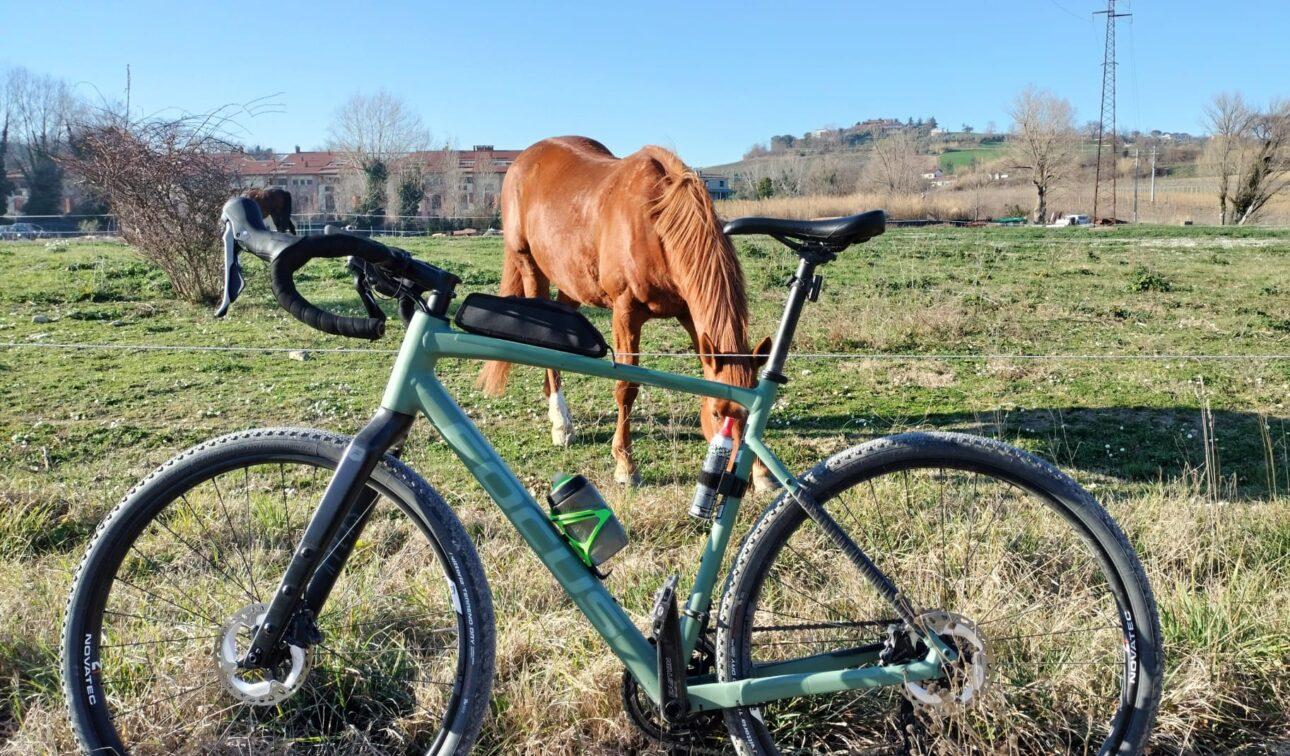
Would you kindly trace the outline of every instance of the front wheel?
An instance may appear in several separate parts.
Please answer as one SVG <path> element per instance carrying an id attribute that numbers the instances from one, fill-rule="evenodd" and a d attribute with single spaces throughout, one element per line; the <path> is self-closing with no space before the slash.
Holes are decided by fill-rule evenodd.
<path id="1" fill-rule="evenodd" d="M 476 551 L 458 520 L 434 491 L 408 467 L 388 456 L 375 468 L 367 484 L 370 516 L 313 626 L 322 634 L 293 646 L 274 670 L 242 669 L 237 665 L 349 440 L 316 430 L 268 429 L 235 434 L 204 443 L 173 458 L 133 489 L 100 527 L 76 575 L 63 628 L 63 677 L 73 727 L 86 752 L 123 754 L 222 753 L 460 753 L 468 751 L 487 712 L 494 662 L 494 627 L 490 593 Z"/>
<path id="2" fill-rule="evenodd" d="M 1159 702 L 1162 661 L 1157 611 L 1142 566 L 1119 528 L 1092 498 L 1070 478 L 1034 456 L 992 440 L 952 433 L 912 433 L 873 441 L 838 454 L 810 471 L 802 482 L 916 608 L 922 621 L 960 654 L 939 680 L 781 701 L 726 710 L 727 726 L 740 753 L 851 753 L 897 746 L 914 753 L 1137 753 L 1143 749 Z M 836 651 L 873 665 L 886 645 L 885 660 L 927 653 L 908 639 L 892 609 L 794 501 L 784 495 L 762 514 L 740 549 L 722 602 L 717 644 L 720 680 L 755 678 L 761 665 Z"/>

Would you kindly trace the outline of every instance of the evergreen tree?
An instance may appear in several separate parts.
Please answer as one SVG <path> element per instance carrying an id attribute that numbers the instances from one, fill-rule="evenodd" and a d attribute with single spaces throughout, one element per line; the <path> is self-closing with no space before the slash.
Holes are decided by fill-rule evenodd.
<path id="1" fill-rule="evenodd" d="M 29 197 L 22 212 L 31 215 L 57 215 L 62 213 L 61 205 L 63 185 L 61 168 L 48 151 L 32 148 L 29 171 L 26 176 L 29 186 Z"/>
<path id="2" fill-rule="evenodd" d="M 378 159 L 372 159 L 363 166 L 365 182 L 365 193 L 357 209 L 360 216 L 358 225 L 369 228 L 379 226 L 383 224 L 387 199 L 386 186 L 389 176 L 389 171 L 385 161 Z"/>
<path id="3" fill-rule="evenodd" d="M 411 219 L 419 214 L 420 205 L 425 196 L 423 181 L 420 172 L 411 172 L 404 175 L 400 181 L 398 188 L 399 215 L 404 217 L 400 219 L 403 224 L 407 224 Z"/>

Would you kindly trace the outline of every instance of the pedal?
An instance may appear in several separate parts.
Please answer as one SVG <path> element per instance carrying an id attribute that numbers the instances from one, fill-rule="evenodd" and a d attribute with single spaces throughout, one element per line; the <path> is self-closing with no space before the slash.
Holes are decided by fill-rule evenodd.
<path id="1" fill-rule="evenodd" d="M 652 635 L 655 641 L 660 687 L 659 707 L 663 720 L 669 724 L 677 724 L 687 721 L 689 717 L 689 706 L 686 684 L 687 668 L 683 657 L 676 592 L 679 576 L 671 575 L 656 594 L 652 618 Z"/>

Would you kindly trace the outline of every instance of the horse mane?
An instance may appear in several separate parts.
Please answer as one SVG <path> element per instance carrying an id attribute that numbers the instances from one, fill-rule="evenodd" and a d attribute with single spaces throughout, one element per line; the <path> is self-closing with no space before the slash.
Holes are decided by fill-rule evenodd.
<path id="1" fill-rule="evenodd" d="M 659 164 L 663 171 L 656 198 L 651 203 L 649 212 L 670 267 L 679 278 L 683 296 L 688 304 L 698 332 L 707 335 L 717 353 L 739 353 L 748 350 L 747 335 L 748 311 L 744 276 L 733 246 L 722 230 L 711 198 L 703 181 L 672 152 L 661 147 L 647 146 L 641 152 Z"/>

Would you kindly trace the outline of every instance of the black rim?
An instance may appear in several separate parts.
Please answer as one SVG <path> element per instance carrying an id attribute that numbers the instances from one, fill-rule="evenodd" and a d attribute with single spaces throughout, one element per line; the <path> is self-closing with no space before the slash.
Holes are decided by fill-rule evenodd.
<path id="1" fill-rule="evenodd" d="M 232 459 L 213 461 L 186 475 L 182 475 L 164 490 L 153 495 L 147 508 L 133 507 L 127 513 L 130 518 L 113 524 L 116 533 L 126 532 L 109 544 L 96 544 L 94 559 L 85 565 L 97 575 L 90 586 L 79 589 L 91 593 L 85 610 L 78 615 L 79 629 L 69 625 L 69 639 L 78 639 L 75 647 L 81 650 L 76 659 L 68 658 L 67 672 L 72 680 L 80 679 L 88 667 L 84 659 L 102 660 L 101 652 L 113 646 L 102 645 L 104 617 L 116 616 L 109 603 L 117 585 L 130 586 L 119 590 L 134 594 L 147 588 L 119 574 L 123 564 L 165 512 L 182 510 L 186 495 L 229 474 L 250 476 L 251 468 L 277 468 L 284 477 L 288 466 L 306 466 L 315 478 L 334 468 L 334 461 L 326 457 L 299 453 L 270 451 L 256 454 L 240 454 Z M 450 602 L 449 613 L 455 614 L 452 630 L 457 636 L 456 643 L 433 648 L 412 648 L 411 652 L 454 648 L 457 656 L 453 679 L 448 681 L 419 681 L 443 685 L 450 693 L 442 705 L 442 712 L 433 739 L 424 732 L 426 749 L 435 747 L 445 739 L 459 714 L 461 682 L 469 669 L 468 617 L 466 611 L 454 611 Z M 99 739 L 113 748 L 122 749 L 109 703 L 112 681 L 106 664 L 98 676 L 97 691 L 84 685 L 73 686 L 83 707 L 88 711 Z M 372 505 L 380 512 L 382 499 L 390 502 L 416 525 L 415 531 L 426 538 L 441 573 L 451 584 L 447 593 L 464 591 L 463 576 L 457 574 L 433 532 L 407 504 L 373 478 L 368 485 L 379 494 Z M 246 602 L 263 600 L 261 586 L 268 584 L 270 591 L 278 576 L 255 575 L 253 560 L 234 552 L 228 554 L 227 565 L 243 565 L 240 576 L 231 569 L 220 569 L 219 559 L 205 560 L 206 564 L 242 593 Z M 216 717 L 238 707 L 222 737 L 241 721 L 247 735 L 254 734 L 257 721 L 272 722 L 280 707 L 249 707 L 228 695 L 225 708 L 215 712 Z M 366 660 L 345 649 L 332 648 L 325 639 L 314 651 L 315 664 L 321 665 L 323 657 L 336 659 L 335 665 L 361 671 Z M 328 620 L 356 607 L 352 604 L 346 608 L 344 597 L 334 596 L 319 615 L 319 625 L 325 630 L 336 625 Z M 186 696 L 199 697 L 220 682 L 216 679 L 176 688 L 176 702 Z M 395 627 L 417 617 L 406 615 L 379 620 L 363 630 L 375 632 Z M 314 693 L 309 709 L 324 703 L 311 688 L 320 669 L 315 668 L 294 699 Z M 345 723 L 350 712 L 333 708 L 319 722 Z M 175 538 L 176 547 L 200 555 L 192 540 Z M 212 644 L 217 640 L 194 633 L 178 640 Z M 197 605 L 177 606 L 171 606 L 192 617 L 202 616 Z M 288 531 L 297 535 L 305 522 L 306 514 L 297 521 L 287 520 Z M 233 529 L 237 545 L 238 524 L 225 512 L 218 512 Z M 434 628 L 422 628 L 409 621 L 409 626 L 423 632 Z M 210 624 L 222 618 L 206 616 L 202 618 Z M 115 713 L 117 718 L 131 714 L 129 709 Z M 434 718 L 434 712 L 422 710 L 420 715 Z M 166 703 L 166 699 L 148 702 L 145 706 Z M 347 626 L 354 629 L 365 624 L 360 622 Z M 320 495 L 323 486 L 319 485 L 313 490 Z M 167 600 L 154 592 L 153 599 Z M 290 518 L 292 510 L 284 506 L 284 510 Z M 396 748 L 405 751 L 406 744 Z M 209 715 L 193 725 L 204 722 Z"/>
<path id="2" fill-rule="evenodd" d="M 1068 507 L 1058 495 L 1049 491 L 1047 481 L 1030 479 L 1025 475 L 990 464 L 958 458 L 920 458 L 862 468 L 853 475 L 817 486 L 817 490 L 832 492 L 833 496 L 823 503 L 832 509 L 845 502 L 847 493 L 892 474 L 908 474 L 913 471 L 966 473 L 993 481 L 992 485 L 1002 485 L 1028 495 L 1030 501 L 1037 499 L 1073 529 L 1086 554 L 1091 553 L 1102 581 L 1097 593 L 1109 593 L 1114 600 L 1115 621 L 1105 628 L 1097 627 L 1092 632 L 1118 627 L 1124 651 L 1118 664 L 1119 705 L 1113 716 L 1103 720 L 1104 736 L 1103 749 L 1115 747 L 1122 739 L 1134 712 L 1142 670 L 1142 659 L 1126 650 L 1138 643 L 1137 634 L 1131 628 L 1142 625 L 1142 619 L 1126 608 L 1131 606 L 1120 572 L 1105 545 L 1095 537 L 1089 524 L 1083 520 L 1077 508 Z M 775 566 L 785 556 L 804 561 L 803 555 L 793 553 L 792 537 L 809 526 L 810 520 L 799 510 L 779 525 L 762 560 L 764 568 L 755 570 L 750 596 L 739 623 L 745 630 L 737 657 L 740 671 L 749 670 L 767 659 L 754 661 L 762 628 L 755 625 L 763 600 L 763 591 L 774 577 Z M 831 627 L 816 627 L 817 631 L 834 633 L 831 649 L 813 648 L 810 653 L 871 644 L 870 649 L 880 648 L 883 637 L 880 629 L 890 617 L 873 622 L 873 635 L 863 635 L 865 622 L 847 623 L 843 617 L 829 617 Z M 894 519 L 867 522 L 852 515 L 848 526 L 869 528 L 862 543 L 881 567 L 892 545 L 870 540 L 873 532 L 889 531 Z M 772 617 L 777 627 L 809 626 L 810 616 L 786 617 Z M 792 586 L 787 588 L 808 595 L 804 586 Z M 849 515 L 834 512 L 840 521 Z M 1010 637 L 1003 637 L 1001 641 L 1016 641 Z"/>

